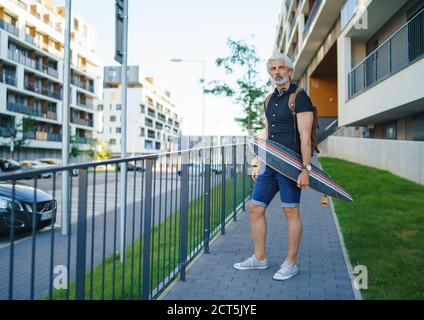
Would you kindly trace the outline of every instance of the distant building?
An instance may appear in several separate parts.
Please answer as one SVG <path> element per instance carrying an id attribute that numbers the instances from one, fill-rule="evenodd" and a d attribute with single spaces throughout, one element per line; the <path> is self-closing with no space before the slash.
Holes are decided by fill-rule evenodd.
<path id="1" fill-rule="evenodd" d="M 61 158 L 62 146 L 63 83 L 64 37 L 64 8 L 55 6 L 48 0 L 5 0 L 0 2 L 0 139 L 3 144 L 10 144 L 10 128 L 16 128 L 23 122 L 23 118 L 34 117 L 36 125 L 30 130 L 24 128 L 25 139 L 29 142 L 20 152 L 20 160 L 44 157 Z M 79 15 L 73 11 L 71 45 L 72 53 L 71 80 L 71 113 L 70 117 L 71 135 L 75 137 L 81 150 L 88 150 L 89 139 L 93 137 L 94 125 L 94 100 L 99 96 L 100 62 L 96 53 L 96 34 L 92 27 Z M 11 153 L 8 147 L 1 147 L 0 155 L 7 158 Z M 17 138 L 22 138 L 22 132 Z"/>
<path id="2" fill-rule="evenodd" d="M 138 66 L 130 66 L 128 80 L 127 115 L 127 155 L 134 156 L 173 151 L 177 150 L 180 136 L 182 119 L 171 99 L 171 93 L 165 89 L 152 77 L 142 75 Z M 121 96 L 121 76 L 122 68 L 106 66 L 104 70 L 103 99 L 96 102 L 96 115 L 95 119 L 96 129 L 96 138 L 101 139 L 110 145 L 113 157 L 119 157 L 121 152 L 121 111 L 122 107 Z"/>

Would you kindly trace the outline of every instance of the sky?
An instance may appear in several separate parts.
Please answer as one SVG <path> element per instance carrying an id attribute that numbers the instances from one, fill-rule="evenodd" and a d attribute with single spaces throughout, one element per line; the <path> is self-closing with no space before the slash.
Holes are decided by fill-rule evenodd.
<path id="1" fill-rule="evenodd" d="M 225 57 L 230 54 L 226 43 L 229 38 L 236 40 L 245 40 L 255 45 L 259 57 L 264 60 L 257 68 L 264 83 L 268 78 L 264 61 L 272 54 L 278 19 L 283 0 L 164 0 L 160 1 L 150 0 L 130 0 L 129 11 L 129 64 L 140 66 L 144 73 L 151 75 L 171 91 L 173 101 L 183 118 L 182 130 L 184 135 L 198 135 L 202 133 L 202 90 L 198 82 L 202 77 L 202 63 L 172 63 L 169 59 L 178 58 L 189 60 L 204 60 L 206 64 L 206 82 L 227 79 L 225 72 L 215 66 L 215 62 L 218 57 Z M 96 29 L 98 38 L 97 44 L 99 57 L 105 65 L 116 65 L 114 58 L 114 13 L 114 0 L 72 0 L 72 6 Z M 241 128 L 234 118 L 240 115 L 241 107 L 234 105 L 231 98 L 207 96 L 205 110 L 205 135 L 237 135 L 242 133 Z M 55 4 L 64 5 L 65 0 L 55 0 Z"/>

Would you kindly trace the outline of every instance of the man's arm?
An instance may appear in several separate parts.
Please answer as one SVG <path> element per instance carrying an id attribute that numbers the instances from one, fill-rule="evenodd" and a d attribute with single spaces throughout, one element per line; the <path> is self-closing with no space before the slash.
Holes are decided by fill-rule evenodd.
<path id="1" fill-rule="evenodd" d="M 297 120 L 301 143 L 301 150 L 303 162 L 303 165 L 306 166 L 311 164 L 312 151 L 311 148 L 311 134 L 313 123 L 314 117 L 312 112 L 303 112 L 298 114 L 297 115 Z M 305 187 L 309 186 L 309 174 L 304 169 L 298 180 L 298 187 Z"/>

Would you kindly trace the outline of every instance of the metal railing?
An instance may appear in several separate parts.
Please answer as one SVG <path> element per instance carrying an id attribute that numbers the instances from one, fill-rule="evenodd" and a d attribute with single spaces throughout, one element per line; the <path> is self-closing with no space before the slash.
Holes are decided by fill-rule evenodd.
<path id="1" fill-rule="evenodd" d="M 338 120 L 334 120 L 331 124 L 326 127 L 318 136 L 318 138 L 317 143 L 319 144 L 326 140 L 328 137 L 332 135 L 337 131 L 338 127 Z"/>
<path id="2" fill-rule="evenodd" d="M 19 28 L 16 27 L 16 26 L 6 22 L 5 21 L 0 19 L 0 28 L 3 29 L 8 32 L 16 36 L 17 37 L 19 37 Z"/>
<path id="3" fill-rule="evenodd" d="M 348 95 L 349 99 L 367 90 L 374 85 L 380 82 L 413 63 L 418 60 L 424 57 L 424 10 L 421 10 L 418 14 L 403 26 L 388 39 L 356 66 L 352 70 L 348 76 L 349 87 L 348 88 Z"/>
<path id="4" fill-rule="evenodd" d="M 185 280 L 186 267 L 200 252 L 210 253 L 209 243 L 215 236 L 226 233 L 226 222 L 236 220 L 238 211 L 244 208 L 252 189 L 252 182 L 247 173 L 247 146 L 245 141 L 240 143 L 207 147 L 135 158 L 120 159 L 17 173 L 10 173 L 0 177 L 0 187 L 3 191 L 0 203 L 5 208 L 0 213 L 0 230 L 4 235 L 0 240 L 0 299 L 113 299 L 154 299 L 175 279 Z M 58 177 L 64 172 L 69 172 L 70 196 L 70 210 L 62 218 L 61 181 Z M 125 190 L 121 195 L 119 184 L 124 177 L 120 165 L 127 167 Z M 32 178 L 24 181 L 27 186 L 21 186 L 20 179 Z M 61 233 L 58 227 L 67 226 Z M 72 177 L 76 170 L 79 177 Z M 47 174 L 50 178 L 42 179 Z M 65 219 L 71 223 L 64 224 Z"/>
<path id="5" fill-rule="evenodd" d="M 309 15 L 304 27 L 304 37 L 305 39 L 308 32 L 317 14 L 322 2 L 322 0 L 315 0 L 315 1 L 312 7 Z"/>

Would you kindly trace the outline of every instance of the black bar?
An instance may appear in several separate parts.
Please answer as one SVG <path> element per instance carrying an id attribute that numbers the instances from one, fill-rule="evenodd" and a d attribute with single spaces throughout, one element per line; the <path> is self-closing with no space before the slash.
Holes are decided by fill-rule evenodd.
<path id="1" fill-rule="evenodd" d="M 138 163 L 134 162 L 134 170 L 133 191 L 133 201 L 132 199 L 133 205 L 132 228 L 132 247 L 131 254 L 132 252 L 131 261 L 131 267 L 130 276 L 131 280 L 130 287 L 130 300 L 133 300 L 134 270 L 134 262 L 135 234 L 135 215 L 136 195 L 136 180 L 137 164 Z"/>
<path id="2" fill-rule="evenodd" d="M 37 199 L 37 179 L 35 179 L 34 184 L 34 197 L 32 207 L 32 239 L 31 265 L 31 274 L 30 295 L 30 300 L 34 300 L 34 296 L 35 276 L 35 263 L 36 241 L 36 234 L 37 212 L 37 205 L 36 207 Z"/>
<path id="3" fill-rule="evenodd" d="M 246 172 L 247 166 L 246 162 L 247 144 L 246 146 L 247 140 L 246 142 L 247 138 L 245 137 L 244 136 L 243 154 L 243 171 L 242 175 L 243 179 L 243 183 L 242 202 L 242 210 L 245 211 L 245 207 L 246 191 Z"/>
<path id="4" fill-rule="evenodd" d="M 108 168 L 106 164 L 105 177 L 105 187 L 104 192 L 105 190 L 104 199 L 104 207 L 103 228 L 103 241 L 102 262 L 102 283 L 101 294 L 102 300 L 105 300 L 104 290 L 105 288 L 104 284 L 105 280 L 105 275 L 106 245 L 106 235 L 107 215 L 107 196 L 108 176 Z"/>
<path id="5" fill-rule="evenodd" d="M 181 183 L 180 206 L 181 217 L 180 220 L 180 280 L 185 282 L 185 277 L 187 258 L 188 225 L 188 204 L 189 188 L 188 183 L 189 165 L 187 162 L 187 156 L 183 154 L 183 161 L 181 175 Z"/>
<path id="6" fill-rule="evenodd" d="M 143 169 L 141 176 L 141 194 L 140 199 L 141 197 L 140 206 L 140 227 L 139 232 L 140 230 L 139 251 L 139 258 L 138 265 L 139 263 L 138 282 L 138 300 L 142 299 L 141 298 L 141 284 L 142 278 L 141 280 L 142 268 L 142 245 L 143 225 L 143 206 L 145 201 L 144 200 L 144 181 L 145 181 L 144 177 L 144 173 L 145 171 Z M 146 168 L 146 166 L 145 161 L 142 161 L 142 168 Z"/>
<path id="7" fill-rule="evenodd" d="M 86 256 L 86 248 L 87 226 L 87 208 L 88 174 L 87 169 L 79 169 L 79 186 L 78 209 L 78 218 L 77 241 L 76 264 L 76 289 L 75 296 L 76 300 L 84 300 L 85 296 Z"/>
<path id="8" fill-rule="evenodd" d="M 150 274 L 150 240 L 151 230 L 152 202 L 152 180 L 153 176 L 152 174 L 153 164 L 153 160 L 146 160 L 146 176 L 145 199 L 145 211 L 144 228 L 143 237 L 144 241 L 143 246 L 143 277 L 142 300 L 149 300 L 150 292 L 149 284 Z"/>
<path id="9" fill-rule="evenodd" d="M 222 155 L 221 153 L 222 160 L 221 158 L 223 171 L 222 177 L 221 196 L 221 234 L 225 236 L 225 229 L 226 209 L 226 173 L 227 167 L 225 163 L 225 151 L 226 153 L 225 147 L 222 146 L 221 149 Z"/>
<path id="10" fill-rule="evenodd" d="M 237 158 L 236 160 L 237 152 L 237 146 L 234 144 L 232 149 L 233 149 L 232 153 L 233 167 L 232 169 L 233 173 L 233 220 L 236 221 L 237 221 L 237 209 L 236 211 L 237 205 L 236 189 L 237 187 L 237 162 L 236 164 Z M 235 137 L 233 140 L 233 143 L 237 143 L 236 142 Z"/>
<path id="11" fill-rule="evenodd" d="M 205 152 L 205 156 L 206 160 L 204 180 L 205 181 L 204 206 L 204 216 L 205 214 L 204 223 L 204 251 L 207 255 L 211 252 L 209 251 L 210 231 L 210 209 L 211 175 L 211 160 L 212 148 L 209 149 L 209 154 Z"/>
<path id="12" fill-rule="evenodd" d="M 127 215 L 127 201 L 128 179 L 128 169 L 126 169 L 125 172 L 125 188 L 124 194 L 121 194 L 121 198 L 124 197 L 124 205 L 122 209 L 121 207 L 121 214 L 123 209 L 124 220 L 123 225 L 122 227 L 121 225 L 121 230 L 123 230 L 123 237 L 122 235 L 123 243 L 123 252 L 120 252 L 120 257 L 122 261 L 121 292 L 121 297 L 122 301 L 124 299 L 125 289 L 125 279 L 126 257 L 126 237 Z M 129 163 L 125 162 L 125 167 L 128 168 L 128 164 Z M 121 178 L 122 180 L 122 176 L 121 174 Z M 134 170 L 136 170 L 135 167 Z"/>
<path id="13" fill-rule="evenodd" d="M 14 228 L 15 222 L 15 206 L 12 206 L 12 211 L 10 227 L 10 255 L 9 276 L 9 300 L 13 300 L 13 283 L 14 257 L 14 236 L 15 232 Z M 12 202 L 14 203 L 16 196 L 16 182 L 17 181 L 13 180 L 12 189 Z"/>
<path id="14" fill-rule="evenodd" d="M 114 226 L 113 247 L 113 257 L 112 278 L 112 300 L 116 299 L 115 298 L 115 287 L 116 267 L 116 246 L 117 226 L 117 208 L 118 188 L 118 164 L 115 171 L 115 193 L 114 214 Z"/>
<path id="15" fill-rule="evenodd" d="M 95 213 L 96 183 L 96 167 L 94 167 L 93 178 L 93 194 L 92 211 L 92 215 L 91 246 L 91 253 L 90 274 L 90 300 L 93 300 L 93 293 L 94 273 L 93 274 L 94 267 L 94 245 L 95 237 L 94 239 L 95 231 Z"/>
<path id="16" fill-rule="evenodd" d="M 54 247 L 55 231 L 55 227 L 57 212 L 56 191 L 56 172 L 54 172 L 52 176 L 53 182 L 53 198 L 55 202 L 55 211 L 56 209 L 54 216 L 52 217 L 51 234 L 51 239 L 50 266 L 50 272 L 49 291 L 49 300 L 52 300 L 53 294 L 53 282 L 54 262 Z"/>

